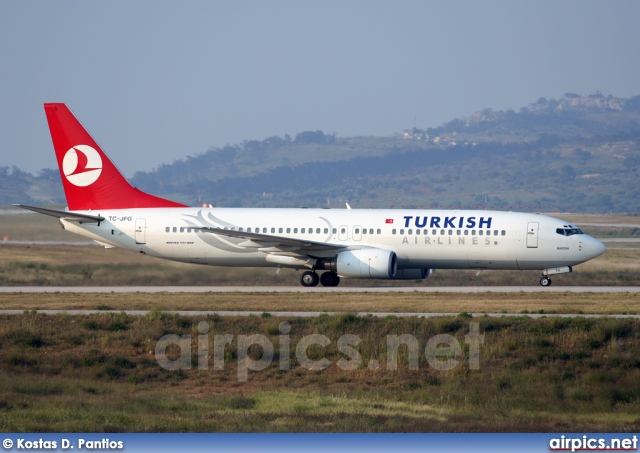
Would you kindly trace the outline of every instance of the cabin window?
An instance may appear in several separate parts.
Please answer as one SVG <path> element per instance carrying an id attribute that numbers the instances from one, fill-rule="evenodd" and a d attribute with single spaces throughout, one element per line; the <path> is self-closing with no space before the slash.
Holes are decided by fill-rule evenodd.
<path id="1" fill-rule="evenodd" d="M 506 231 L 504 230 L 502 230 L 501 233 L 502 236 L 506 236 Z"/>
<path id="2" fill-rule="evenodd" d="M 476 234 L 476 230 L 472 230 L 471 233 L 472 236 L 475 236 Z"/>
<path id="3" fill-rule="evenodd" d="M 405 230 L 404 229 L 400 229 L 399 233 L 400 235 L 404 235 L 405 234 Z"/>
<path id="4" fill-rule="evenodd" d="M 183 233 L 185 229 L 183 228 L 185 227 L 180 227 L 180 233 Z"/>
<path id="5" fill-rule="evenodd" d="M 461 234 L 461 230 L 457 230 L 456 233 L 459 237 Z"/>
<path id="6" fill-rule="evenodd" d="M 392 234 L 395 235 L 396 235 L 397 231 L 396 229 L 392 229 Z"/>
<path id="7" fill-rule="evenodd" d="M 481 236 L 483 235 L 483 230 L 479 230 L 478 234 Z"/>
<path id="8" fill-rule="evenodd" d="M 271 229 L 271 233 L 275 233 L 276 231 L 275 227 L 272 227 Z"/>
<path id="9" fill-rule="evenodd" d="M 453 235 L 453 230 L 448 230 L 448 234 L 451 235 Z"/>
<path id="10" fill-rule="evenodd" d="M 317 228 L 316 231 L 317 234 L 320 234 L 321 233 L 321 229 L 319 228 Z"/>
<path id="11" fill-rule="evenodd" d="M 496 236 L 500 235 L 499 234 L 498 230 L 494 230 L 494 231 L 493 235 Z"/>
<path id="12" fill-rule="evenodd" d="M 469 230 L 464 230 L 464 235 L 467 236 L 469 235 Z"/>
<path id="13" fill-rule="evenodd" d="M 381 229 L 377 229 L 377 234 L 380 235 L 381 233 Z"/>
<path id="14" fill-rule="evenodd" d="M 416 231 L 416 235 L 420 235 L 421 233 L 421 231 L 417 229 Z"/>
<path id="15" fill-rule="evenodd" d="M 279 233 L 283 233 L 283 229 L 281 226 L 278 230 Z"/>
<path id="16" fill-rule="evenodd" d="M 365 234 L 367 234 L 367 229 L 365 228 L 364 227 L 362 233 Z"/>
<path id="17" fill-rule="evenodd" d="M 336 234 L 337 233 L 337 229 L 335 228 L 333 228 L 332 231 L 333 234 Z"/>
<path id="18" fill-rule="evenodd" d="M 298 228 L 294 228 L 293 230 L 294 234 L 297 234 L 298 232 Z"/>
<path id="19" fill-rule="evenodd" d="M 170 227 L 166 227 L 165 230 L 165 232 L 169 233 L 170 231 Z"/>
<path id="20" fill-rule="evenodd" d="M 287 234 L 291 233 L 291 228 L 287 228 L 286 231 L 286 233 L 289 233 Z"/>
<path id="21" fill-rule="evenodd" d="M 412 235 L 413 234 L 413 230 L 411 229 L 408 230 L 408 235 Z"/>

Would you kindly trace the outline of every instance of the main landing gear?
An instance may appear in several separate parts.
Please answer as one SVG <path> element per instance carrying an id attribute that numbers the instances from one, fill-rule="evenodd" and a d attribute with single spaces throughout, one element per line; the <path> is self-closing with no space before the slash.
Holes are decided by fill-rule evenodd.
<path id="1" fill-rule="evenodd" d="M 334 287 L 339 285 L 340 281 L 340 277 L 335 273 L 331 271 L 323 273 L 320 277 L 315 271 L 306 271 L 301 274 L 300 280 L 301 284 L 306 287 L 312 287 L 317 286 L 319 282 L 323 286 L 330 287 Z"/>
<path id="2" fill-rule="evenodd" d="M 552 280 L 548 277 L 544 276 L 540 278 L 540 285 L 544 287 L 549 286 L 552 284 Z"/>

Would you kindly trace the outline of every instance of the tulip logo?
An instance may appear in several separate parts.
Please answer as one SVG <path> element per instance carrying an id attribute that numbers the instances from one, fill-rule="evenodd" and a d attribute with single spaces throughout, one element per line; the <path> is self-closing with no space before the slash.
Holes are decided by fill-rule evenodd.
<path id="1" fill-rule="evenodd" d="M 62 166 L 63 172 L 68 181 L 76 186 L 85 187 L 90 185 L 98 179 L 102 170 L 102 160 L 98 152 L 90 146 L 86 145 L 78 145 L 69 149 L 64 156 Z"/>

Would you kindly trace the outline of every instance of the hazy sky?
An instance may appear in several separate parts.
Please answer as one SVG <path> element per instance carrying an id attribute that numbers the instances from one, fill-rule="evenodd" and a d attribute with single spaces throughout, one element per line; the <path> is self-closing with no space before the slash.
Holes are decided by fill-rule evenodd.
<path id="1" fill-rule="evenodd" d="M 46 2 L 1 0 L 0 9 L 0 166 L 14 165 L 31 172 L 56 165 L 42 104 L 46 102 L 65 102 L 126 175 L 206 151 L 209 147 L 317 129 L 342 136 L 365 135 L 387 136 L 413 126 L 415 116 L 419 128 L 435 127 L 456 117 L 467 116 L 482 108 L 519 109 L 542 97 L 558 98 L 568 91 L 586 95 L 598 91 L 620 97 L 640 95 L 640 1 L 512 1 L 228 1 L 54 1 Z"/>

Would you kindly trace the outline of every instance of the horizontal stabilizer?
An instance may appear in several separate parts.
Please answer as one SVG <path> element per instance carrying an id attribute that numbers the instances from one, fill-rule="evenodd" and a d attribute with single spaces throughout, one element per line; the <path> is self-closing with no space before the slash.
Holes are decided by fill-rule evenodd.
<path id="1" fill-rule="evenodd" d="M 96 216 L 65 211 L 31 206 L 18 204 L 14 204 L 13 206 L 58 218 L 61 218 L 70 221 L 75 221 L 87 223 L 98 223 L 105 220 L 105 218 L 100 216 Z"/>

